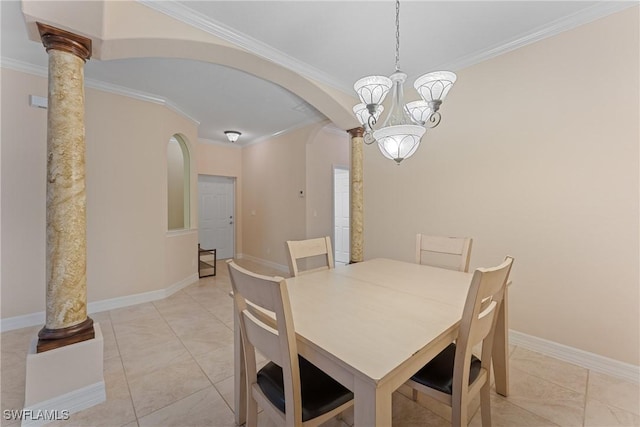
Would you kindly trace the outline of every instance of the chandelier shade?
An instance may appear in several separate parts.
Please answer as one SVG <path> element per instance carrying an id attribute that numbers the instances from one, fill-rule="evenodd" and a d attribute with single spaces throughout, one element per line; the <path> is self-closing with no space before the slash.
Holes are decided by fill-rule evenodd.
<path id="1" fill-rule="evenodd" d="M 427 121 L 431 115 L 432 111 L 427 102 L 423 100 L 408 102 L 405 107 L 407 111 L 411 117 L 417 124 L 424 125 Z"/>
<path id="2" fill-rule="evenodd" d="M 416 125 L 396 125 L 382 128 L 373 132 L 373 136 L 378 142 L 378 146 L 382 154 L 387 158 L 393 160 L 398 164 L 404 159 L 409 157 L 415 153 L 419 146 L 421 138 L 426 131 L 424 127 Z"/>
<path id="3" fill-rule="evenodd" d="M 435 101 L 443 101 L 456 80 L 456 76 L 453 72 L 445 71 L 429 72 L 415 80 L 414 86 L 416 90 L 424 100 L 428 102 Z"/>
<path id="4" fill-rule="evenodd" d="M 392 85 L 391 79 L 384 76 L 370 76 L 359 79 L 354 85 L 354 88 L 362 103 L 366 105 L 377 105 L 383 102 Z"/>

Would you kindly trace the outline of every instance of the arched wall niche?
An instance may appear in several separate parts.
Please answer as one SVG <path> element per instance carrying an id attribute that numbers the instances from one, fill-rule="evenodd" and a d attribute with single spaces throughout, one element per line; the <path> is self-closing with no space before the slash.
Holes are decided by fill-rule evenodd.
<path id="1" fill-rule="evenodd" d="M 176 133 L 169 140 L 167 144 L 167 204 L 168 222 L 167 226 L 169 231 L 185 229 L 189 229 L 191 213 L 190 205 L 191 197 L 191 157 L 185 135 Z"/>

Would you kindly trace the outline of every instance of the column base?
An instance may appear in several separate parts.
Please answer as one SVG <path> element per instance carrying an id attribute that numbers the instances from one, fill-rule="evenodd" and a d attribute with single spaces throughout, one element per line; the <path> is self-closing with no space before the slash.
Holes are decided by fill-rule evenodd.
<path id="1" fill-rule="evenodd" d="M 38 332 L 37 354 L 43 352 L 95 338 L 95 333 L 92 319 L 88 317 L 82 323 L 65 328 L 53 329 L 44 328 Z"/>

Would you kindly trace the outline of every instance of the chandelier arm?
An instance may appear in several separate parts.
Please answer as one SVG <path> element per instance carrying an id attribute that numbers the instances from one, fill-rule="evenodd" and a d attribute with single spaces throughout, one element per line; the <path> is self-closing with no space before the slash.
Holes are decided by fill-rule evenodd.
<path id="1" fill-rule="evenodd" d="M 370 145 L 377 141 L 375 139 L 373 136 L 371 131 L 366 131 L 363 136 L 363 140 L 366 145 Z"/>
<path id="2" fill-rule="evenodd" d="M 377 122 L 377 120 L 374 114 L 370 114 L 368 118 L 367 124 L 368 126 L 368 130 L 372 132 L 373 128 Z"/>
<path id="3" fill-rule="evenodd" d="M 436 111 L 431 114 L 428 119 L 425 123 L 428 127 L 429 128 L 434 128 L 438 126 L 441 120 L 441 113 Z"/>

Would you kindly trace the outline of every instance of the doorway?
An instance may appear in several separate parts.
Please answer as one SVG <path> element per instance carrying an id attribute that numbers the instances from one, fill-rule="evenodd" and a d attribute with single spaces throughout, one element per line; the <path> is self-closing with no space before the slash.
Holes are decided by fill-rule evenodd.
<path id="1" fill-rule="evenodd" d="M 223 259 L 233 258 L 235 245 L 235 215 L 234 211 L 235 201 L 235 178 L 206 175 L 198 175 L 198 207 L 199 219 L 198 236 L 200 245 L 204 249 L 216 249 L 218 258 Z"/>
<path id="2" fill-rule="evenodd" d="M 350 180 L 349 169 L 345 167 L 334 167 L 333 175 L 334 187 L 334 239 L 335 262 L 341 264 L 348 264 L 350 261 L 350 233 L 349 229 L 350 225 Z"/>

